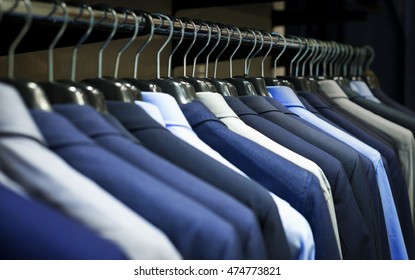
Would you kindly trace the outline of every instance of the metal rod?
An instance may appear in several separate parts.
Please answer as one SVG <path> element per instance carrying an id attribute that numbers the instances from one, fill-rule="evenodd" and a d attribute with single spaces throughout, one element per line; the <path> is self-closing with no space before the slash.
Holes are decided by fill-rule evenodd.
<path id="1" fill-rule="evenodd" d="M 48 20 L 54 23 L 64 21 L 64 15 L 62 11 L 58 9 L 51 17 L 50 15 L 53 5 L 49 3 L 39 2 L 32 1 L 32 9 L 33 21 L 40 20 Z M 4 12 L 9 16 L 25 18 L 27 13 L 23 0 L 17 0 L 17 6 L 16 4 L 16 0 L 2 0 L 1 4 Z M 88 27 L 90 20 L 90 16 L 86 10 L 79 17 L 79 7 L 72 6 L 68 5 L 67 8 L 69 23 L 68 27 L 75 25 L 84 24 Z M 112 19 L 107 19 L 98 23 L 98 21 L 104 17 L 104 11 L 95 9 L 93 9 L 94 20 L 97 22 L 95 28 L 97 27 L 111 30 L 114 24 Z M 117 17 L 119 29 L 134 32 L 135 24 L 132 18 L 125 19 L 124 15 L 120 13 Z M 158 27 L 155 32 L 155 34 L 162 35 L 169 35 L 169 25 L 167 21 L 156 18 L 154 21 L 154 25 Z M 207 40 L 208 29 L 204 24 L 196 24 L 197 31 L 197 39 L 202 40 Z M 260 35 L 248 33 L 242 40 L 242 45 L 252 45 L 254 42 L 254 35 L 257 41 L 261 40 Z M 191 25 L 187 25 L 185 29 L 185 38 L 192 38 L 194 33 L 194 27 Z M 180 38 L 181 34 L 181 28 L 180 23 L 174 21 L 174 36 Z M 299 49 L 300 45 L 296 42 L 287 42 L 286 48 Z M 142 23 L 140 27 L 141 32 L 147 23 L 147 18 L 139 16 L 138 19 Z M 230 43 L 239 43 L 239 38 L 237 34 L 233 34 L 230 39 Z M 284 47 L 283 42 L 277 42 L 273 44 L 273 49 L 280 49 Z M 226 30 L 221 30 L 222 34 L 221 42 L 226 43 L 227 39 L 227 35 Z M 269 47 L 270 42 L 266 41 L 264 43 L 264 47 Z M 15 4 L 16 8 L 12 12 L 7 13 Z"/>

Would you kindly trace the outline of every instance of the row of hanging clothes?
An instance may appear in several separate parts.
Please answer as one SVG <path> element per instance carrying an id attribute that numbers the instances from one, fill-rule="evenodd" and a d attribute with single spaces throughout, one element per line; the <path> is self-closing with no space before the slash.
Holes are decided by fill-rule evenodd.
<path id="1" fill-rule="evenodd" d="M 73 3 L 69 7 L 63 2 L 48 4 L 53 11 L 61 10 L 60 20 L 49 22 L 61 27 L 48 48 L 49 81 L 35 82 L 14 77 L 14 52 L 32 24 L 32 8 L 38 2 L 2 0 L 1 14 L 13 15 L 16 7 L 25 8 L 24 25 L 9 47 L 9 75 L 0 80 L 0 259 L 318 259 L 415 259 L 414 214 L 414 147 L 415 113 L 390 99 L 374 82 L 374 75 L 367 74 L 375 54 L 370 46 L 354 47 L 348 45 L 246 29 L 124 9 Z M 98 76 L 80 81 L 76 79 L 77 52 L 96 25 L 96 13 L 104 14 L 110 24 L 108 37 L 98 52 Z M 68 14 L 68 9 L 78 9 L 83 15 L 85 32 L 73 49 L 70 80 L 53 80 L 53 50 L 68 26 L 78 19 Z M 113 77 L 102 76 L 103 54 L 119 28 L 119 15 L 130 20 L 131 38 L 118 53 Z M 157 78 L 143 81 L 137 74 L 140 54 L 151 42 L 154 34 L 164 34 L 167 38 L 157 53 Z M 119 58 L 136 38 L 144 24 L 148 36 L 130 65 L 134 70 L 134 77 L 118 78 Z M 185 39 L 192 41 L 185 52 L 183 77 L 171 76 L 172 58 Z M 233 76 L 233 59 L 243 43 L 251 48 L 244 61 L 244 76 Z M 178 41 L 169 55 L 167 77 L 160 77 L 160 55 L 175 35 Z M 278 60 L 284 56 L 286 49 L 296 52 L 289 62 L 289 74 L 281 77 L 276 74 Z M 218 63 L 225 50 L 229 50 L 229 78 L 216 78 Z M 186 74 L 187 56 L 197 40 L 205 42 L 193 59 L 193 74 Z M 258 54 L 262 54 L 260 78 L 249 76 L 252 61 Z M 202 52 L 206 58 L 204 78 L 195 77 L 195 67 Z M 265 60 L 273 55 L 274 77 L 264 77 Z M 209 61 L 214 61 L 213 76 L 209 74 Z M 216 57 L 210 58 L 215 49 L 220 50 Z"/>

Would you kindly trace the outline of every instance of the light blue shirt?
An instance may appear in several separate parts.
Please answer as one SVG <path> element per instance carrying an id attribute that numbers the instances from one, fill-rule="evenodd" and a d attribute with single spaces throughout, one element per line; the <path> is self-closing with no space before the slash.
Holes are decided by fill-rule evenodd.
<path id="1" fill-rule="evenodd" d="M 326 122 L 313 114 L 306 109 L 291 88 L 283 86 L 269 86 L 268 89 L 273 98 L 277 100 L 291 111 L 299 116 L 306 121 L 319 128 L 341 141 L 347 144 L 370 159 L 373 164 L 376 171 L 376 176 L 382 203 L 391 254 L 392 259 L 408 259 L 408 257 L 396 209 L 387 175 L 379 152 L 371 147 L 352 136 L 340 129 Z"/>
<path id="2" fill-rule="evenodd" d="M 150 103 L 142 101 L 135 100 L 134 103 L 140 107 L 150 116 L 161 125 L 166 128 L 166 124 L 164 120 L 158 107 Z"/>
<path id="3" fill-rule="evenodd" d="M 176 100 L 170 94 L 155 92 L 146 92 L 141 92 L 142 100 L 157 107 L 163 119 L 166 128 L 176 136 L 202 152 L 235 171 L 246 177 L 248 176 L 240 170 L 205 143 L 202 141 L 192 129 L 180 108 Z M 154 111 L 146 110 L 154 119 L 159 119 L 160 116 L 154 115 Z M 136 102 L 137 106 L 141 104 Z"/>
<path id="4" fill-rule="evenodd" d="M 378 103 L 382 103 L 381 101 L 374 96 L 367 84 L 362 81 L 351 81 L 350 84 L 351 89 L 355 91 L 358 95 L 364 98 L 372 101 Z"/>
<path id="5" fill-rule="evenodd" d="M 307 220 L 295 209 L 287 202 L 274 194 L 271 191 L 270 194 L 278 208 L 280 213 L 281 219 L 282 224 L 285 232 L 290 250 L 294 259 L 301 260 L 315 260 L 315 244 L 313 234 L 310 226 Z"/>

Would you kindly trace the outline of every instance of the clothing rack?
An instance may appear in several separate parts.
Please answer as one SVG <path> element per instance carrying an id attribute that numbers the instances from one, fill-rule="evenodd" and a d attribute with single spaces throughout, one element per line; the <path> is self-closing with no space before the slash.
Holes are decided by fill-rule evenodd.
<path id="1" fill-rule="evenodd" d="M 34 25 L 40 22 L 50 25 L 51 23 L 56 24 L 64 21 L 64 12 L 58 3 L 46 3 L 42 2 L 28 1 L 28 3 L 31 7 L 33 20 Z M 3 0 L 1 3 L 1 9 L 4 13 L 3 22 L 15 18 L 25 19 L 28 14 L 24 0 Z M 68 29 L 87 26 L 89 21 L 89 15 L 86 9 L 84 8 L 67 5 L 68 20 Z M 111 14 L 102 10 L 93 7 L 93 14 L 95 21 L 94 30 L 97 30 L 109 32 L 113 26 L 113 19 Z M 115 38 L 128 37 L 134 29 L 134 19 L 123 14 L 117 12 L 117 19 L 118 23 L 117 34 Z M 197 36 L 197 40 L 205 41 L 207 37 L 208 29 L 205 24 L 195 21 L 195 25 L 191 24 L 186 24 L 185 33 L 185 39 L 193 38 L 194 34 L 194 25 L 198 31 Z M 280 39 L 277 40 L 274 35 L 273 50 L 281 50 L 285 45 L 287 49 L 292 49 L 296 50 L 300 49 L 301 45 L 298 37 L 294 39 L 287 39 L 285 43 Z M 155 34 L 160 35 L 164 35 L 169 34 L 169 22 L 154 16 L 153 20 L 155 28 Z M 255 40 L 252 32 L 244 32 L 242 29 L 242 39 L 241 44 L 244 45 L 252 46 Z M 144 35 L 149 22 L 148 18 L 142 15 L 137 14 L 139 22 L 140 35 Z M 233 44 L 239 43 L 240 38 L 238 33 L 234 27 L 230 37 L 230 43 Z M 181 34 L 181 25 L 176 21 L 174 21 L 174 28 L 173 35 L 178 38 Z M 228 36 L 226 29 L 221 28 L 221 42 L 226 43 Z M 264 48 L 265 50 L 270 44 L 269 38 L 265 35 Z M 218 29 L 213 28 L 212 33 L 213 36 L 217 35 Z M 60 46 L 68 46 L 72 44 L 60 42 Z M 259 34 L 256 34 L 256 39 L 259 43 L 261 39 Z M 99 37 L 89 41 L 100 41 Z M 301 44 L 305 44 L 304 37 Z"/>

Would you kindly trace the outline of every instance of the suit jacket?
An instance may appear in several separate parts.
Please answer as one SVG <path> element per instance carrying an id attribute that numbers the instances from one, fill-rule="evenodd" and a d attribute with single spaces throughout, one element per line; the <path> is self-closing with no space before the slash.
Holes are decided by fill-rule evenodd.
<path id="1" fill-rule="evenodd" d="M 358 105 L 350 100 L 345 92 L 346 91 L 352 91 L 345 87 L 339 87 L 334 81 L 329 80 L 325 81 L 321 81 L 320 84 L 322 91 L 321 93 L 332 100 L 332 102 L 337 104 L 357 117 L 363 122 L 371 125 L 389 135 L 395 142 L 398 148 L 398 154 L 402 168 L 403 174 L 408 187 L 408 191 L 410 200 L 412 213 L 414 212 L 414 181 L 415 142 L 413 133 L 409 130 L 370 111 Z"/>
<path id="2" fill-rule="evenodd" d="M 233 97 L 225 97 L 226 101 L 235 112 L 244 122 L 273 140 L 302 155 L 317 163 L 322 168 L 328 179 L 332 188 L 332 193 L 334 201 L 342 249 L 342 255 L 344 259 L 372 259 L 376 258 L 374 247 L 374 240 L 370 235 L 367 227 L 353 195 L 351 187 L 341 163 L 334 157 L 297 136 L 273 123 L 261 117 L 237 98 Z"/>
<path id="3" fill-rule="evenodd" d="M 7 260 L 85 260 L 89 259 L 94 260 L 102 260 L 106 259 L 111 260 L 124 259 L 125 257 L 118 247 L 117 247 L 109 241 L 99 237 L 95 233 L 84 227 L 80 224 L 57 211 L 36 201 L 26 197 L 22 197 L 0 185 L 0 213 L 1 217 L 0 221 L 0 260 Z"/>
<path id="4" fill-rule="evenodd" d="M 94 181 L 126 205 L 163 231 L 170 239 L 185 259 L 242 259 L 241 243 L 233 227 L 211 211 L 192 200 L 173 190 L 169 186 L 100 147 L 81 132 L 64 118 L 58 114 L 35 110 L 31 110 L 32 116 L 48 142 L 51 149 L 77 170 Z"/>
<path id="5" fill-rule="evenodd" d="M 105 191 L 93 181 L 76 171 L 58 156 L 48 149 L 45 139 L 34 122 L 17 91 L 10 87 L 0 84 L 0 154 L 1 168 L 8 177 L 24 189 L 26 193 L 38 198 L 45 203 L 56 207 L 69 216 L 106 239 L 111 241 L 119 246 L 129 259 L 178 259 L 182 258 L 165 234 Z M 141 231 L 141 235 L 136 234 Z"/>
<path id="6" fill-rule="evenodd" d="M 112 127 L 94 110 L 88 106 L 82 106 L 65 104 L 53 106 L 54 110 L 64 116 L 86 134 L 93 139 L 101 146 L 119 156 L 130 163 L 144 171 L 168 184 L 171 188 L 198 202 L 213 211 L 234 226 L 243 244 L 243 253 L 246 259 L 267 259 L 265 245 L 256 218 L 250 210 L 232 197 L 217 189 L 189 173 L 149 151 L 142 146 L 138 145 L 126 138 L 120 133 Z"/>
<path id="7" fill-rule="evenodd" d="M 298 92 L 298 94 L 304 97 L 317 109 L 324 115 L 366 143 L 377 149 L 382 154 L 386 160 L 385 168 L 387 165 L 390 176 L 389 176 L 392 188 L 393 195 L 405 241 L 409 258 L 413 259 L 415 252 L 414 232 L 411 220 L 411 213 L 406 185 L 399 162 L 395 153 L 392 148 L 387 145 L 383 142 L 360 127 L 346 117 L 335 111 L 323 100 L 318 96 L 311 93 L 303 92 Z"/>
<path id="8" fill-rule="evenodd" d="M 109 101 L 107 103 L 110 112 L 133 134 L 142 142 L 144 146 L 159 155 L 232 196 L 253 210 L 257 216 L 263 235 L 265 241 L 268 254 L 271 259 L 291 259 L 287 242 L 276 205 L 266 190 L 262 186 L 231 170 L 173 135 L 153 119 L 140 108 L 133 104 L 119 102 Z"/>
<path id="9" fill-rule="evenodd" d="M 379 99 L 382 103 L 391 107 L 399 110 L 414 117 L 415 117 L 415 112 L 404 105 L 396 101 L 390 97 L 384 92 L 380 89 L 375 88 L 371 89 L 371 90 L 375 97 Z"/>
<path id="10" fill-rule="evenodd" d="M 386 235 L 386 228 L 382 221 L 384 221 L 383 214 L 379 207 L 380 201 L 380 195 L 372 196 L 368 174 L 373 174 L 370 171 L 371 164 L 363 165 L 363 160 L 355 150 L 306 123 L 300 118 L 292 113 L 276 100 L 272 98 L 265 98 L 258 96 L 244 96 L 239 99 L 252 109 L 262 117 L 282 127 L 338 159 L 342 164 L 345 170 L 353 191 L 356 201 L 369 229 L 369 232 L 375 241 L 376 254 L 378 258 L 383 258 L 388 259 L 388 255 L 381 252 L 389 252 L 389 247 Z"/>
<path id="11" fill-rule="evenodd" d="M 289 203 L 306 218 L 312 229 L 316 247 L 316 259 L 339 259 L 340 257 L 328 209 L 325 204 L 325 200 L 316 177 L 312 174 L 257 144 L 231 131 L 210 112 L 202 103 L 195 101 L 189 104 L 181 105 L 182 110 L 194 130 L 202 140 L 220 153 L 249 176 L 263 185 L 269 190 Z"/>

